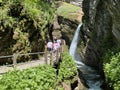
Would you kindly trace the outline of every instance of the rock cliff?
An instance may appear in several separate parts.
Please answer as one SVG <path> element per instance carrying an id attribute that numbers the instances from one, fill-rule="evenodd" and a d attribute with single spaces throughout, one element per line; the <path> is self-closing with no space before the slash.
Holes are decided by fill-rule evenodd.
<path id="1" fill-rule="evenodd" d="M 73 36 L 78 25 L 81 21 L 81 19 L 83 15 L 82 8 L 78 7 L 80 6 L 73 5 L 69 3 L 58 1 L 60 2 L 56 2 L 57 12 L 56 10 L 58 24 L 59 24 L 61 28 L 60 28 L 59 32 L 60 30 L 63 39 L 65 39 L 67 45 L 70 46 L 70 44 L 73 38 Z M 58 31 L 57 29 L 56 31 Z"/>
<path id="2" fill-rule="evenodd" d="M 86 64 L 95 68 L 102 74 L 102 57 L 107 49 L 111 49 L 114 46 L 119 47 L 120 45 L 120 11 L 120 1 L 118 0 L 84 0 L 83 3 L 83 10 L 84 14 L 83 19 L 83 28 L 81 32 L 82 35 L 81 36 L 83 45 L 82 45 L 83 47 L 81 55 L 83 56 L 83 60 Z"/>

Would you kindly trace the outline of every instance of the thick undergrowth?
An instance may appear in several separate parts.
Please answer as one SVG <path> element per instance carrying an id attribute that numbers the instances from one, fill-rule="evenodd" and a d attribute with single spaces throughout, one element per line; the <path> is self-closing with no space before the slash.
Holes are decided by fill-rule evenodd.
<path id="1" fill-rule="evenodd" d="M 55 2 L 51 3 L 46 0 L 0 0 L 0 37 L 0 55 L 6 55 L 22 53 L 32 52 L 43 51 L 44 49 L 45 40 L 49 37 L 49 24 L 53 21 L 54 17 L 54 12 L 55 10 L 54 3 Z M 5 60 L 1 60 L 2 63 L 4 63 L 7 61 Z M 31 58 L 27 56 L 23 57 L 21 58 Z M 10 62 L 9 59 L 8 62 Z"/>
<path id="2" fill-rule="evenodd" d="M 11 90 L 15 89 L 16 90 L 64 90 L 63 85 L 62 87 L 62 82 L 65 82 L 70 88 L 71 82 L 72 84 L 72 80 L 77 74 L 77 69 L 75 63 L 72 58 L 69 54 L 69 53 L 65 52 L 67 53 L 63 53 L 62 57 L 62 61 L 60 62 L 59 69 L 58 67 L 57 69 L 53 67 L 54 66 L 45 65 L 41 65 L 37 67 L 31 68 L 21 71 L 19 70 L 11 71 L 7 73 L 6 73 L 0 77 L 0 89 L 3 90 Z M 57 70 L 58 69 L 58 73 L 56 73 Z"/>

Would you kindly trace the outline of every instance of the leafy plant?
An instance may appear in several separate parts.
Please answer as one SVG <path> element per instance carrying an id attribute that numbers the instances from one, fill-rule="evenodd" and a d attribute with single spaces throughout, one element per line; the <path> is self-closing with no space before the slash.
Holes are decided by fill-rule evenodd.
<path id="1" fill-rule="evenodd" d="M 44 65 L 37 67 L 28 69 L 21 71 L 18 70 L 6 73 L 7 74 L 3 75 L 0 81 L 0 88 L 3 88 L 0 90 L 54 90 L 54 89 L 56 86 L 56 70 L 50 66 L 46 65 Z"/>
<path id="2" fill-rule="evenodd" d="M 10 71 L 2 76 L 1 78 L 0 76 L 0 89 L 3 90 L 53 90 L 57 89 L 59 90 L 63 90 L 63 88 L 61 84 L 60 84 L 62 81 L 63 79 L 64 81 L 65 82 L 70 85 L 71 81 L 71 79 L 75 74 L 76 76 L 77 70 L 77 69 L 74 61 L 71 56 L 70 56 L 68 52 L 64 52 L 62 55 L 62 62 L 60 63 L 60 67 L 59 72 L 57 77 L 56 73 L 56 69 L 51 66 L 47 65 L 42 65 L 37 67 L 31 68 L 25 70 L 19 71 L 21 70 Z"/>
<path id="3" fill-rule="evenodd" d="M 120 90 L 120 74 L 119 76 L 120 72 L 120 53 L 118 48 L 117 50 L 115 49 L 113 50 L 109 50 L 104 57 L 104 70 L 106 78 L 106 80 L 109 84 L 109 86 L 114 88 L 114 90 Z"/>
<path id="4" fill-rule="evenodd" d="M 60 67 L 59 72 L 58 79 L 60 82 L 64 79 L 69 79 L 74 76 L 77 72 L 77 68 L 75 63 L 72 57 L 73 56 L 69 56 L 71 55 L 67 52 L 64 52 L 62 55 L 62 62 L 60 63 Z"/>

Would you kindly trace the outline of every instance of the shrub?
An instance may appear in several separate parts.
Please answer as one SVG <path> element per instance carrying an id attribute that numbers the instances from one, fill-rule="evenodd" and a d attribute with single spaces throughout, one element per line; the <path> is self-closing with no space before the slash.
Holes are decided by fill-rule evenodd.
<path id="1" fill-rule="evenodd" d="M 110 51 L 106 54 L 104 58 L 104 62 L 107 61 L 104 65 L 104 70 L 106 78 L 107 83 L 108 81 L 109 86 L 114 88 L 114 90 L 120 90 L 120 74 L 119 76 L 120 72 L 120 52 L 114 53 L 117 51 L 112 51 L 112 49 L 110 54 Z"/>
<path id="2" fill-rule="evenodd" d="M 46 65 L 44 65 L 37 67 L 28 69 L 21 71 L 17 70 L 15 71 L 9 72 L 2 76 L 2 78 L 0 80 L 0 86 L 1 90 L 54 90 L 56 86 L 56 70 L 50 66 Z"/>
<path id="3" fill-rule="evenodd" d="M 0 3 L 1 4 L 0 7 L 0 36 L 0 51 L 1 49 L 0 55 L 10 55 L 16 53 L 23 53 L 34 52 L 43 51 L 44 49 L 45 41 L 47 37 L 48 39 L 49 33 L 48 27 L 51 22 L 52 22 L 54 18 L 55 10 L 54 3 L 48 3 L 47 0 L 1 0 Z M 1 64 L 10 63 L 6 60 L 4 60 L 0 59 Z M 27 57 L 27 59 L 32 59 L 29 57 Z"/>
<path id="4" fill-rule="evenodd" d="M 58 89 L 59 90 L 63 90 L 63 88 L 61 84 L 62 80 L 65 80 L 63 81 L 70 85 L 72 77 L 77 74 L 77 68 L 74 61 L 71 56 L 70 56 L 68 52 L 64 52 L 62 55 L 62 62 L 60 63 L 60 67 L 59 72 L 57 77 L 56 72 L 56 68 L 55 70 L 52 66 L 46 65 L 42 65 L 37 67 L 31 68 L 24 70 L 20 71 L 20 70 L 11 71 L 5 74 L 1 77 L 0 78 L 0 90 L 54 90 Z"/>
<path id="5" fill-rule="evenodd" d="M 73 56 L 69 56 L 71 55 L 67 52 L 64 52 L 62 55 L 62 62 L 60 63 L 60 67 L 59 72 L 58 79 L 60 82 L 64 79 L 69 79 L 75 75 L 76 73 L 77 75 L 77 68 L 75 63 L 72 57 Z"/>

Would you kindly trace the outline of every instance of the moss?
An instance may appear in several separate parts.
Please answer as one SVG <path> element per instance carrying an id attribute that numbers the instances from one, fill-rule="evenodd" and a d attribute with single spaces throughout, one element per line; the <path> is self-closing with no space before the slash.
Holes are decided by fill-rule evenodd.
<path id="1" fill-rule="evenodd" d="M 60 2 L 61 4 L 61 6 L 57 9 L 57 13 L 59 16 L 63 16 L 65 18 L 75 21 L 81 22 L 81 18 L 83 14 L 82 9 L 80 7 L 70 4 L 64 2 Z"/>

